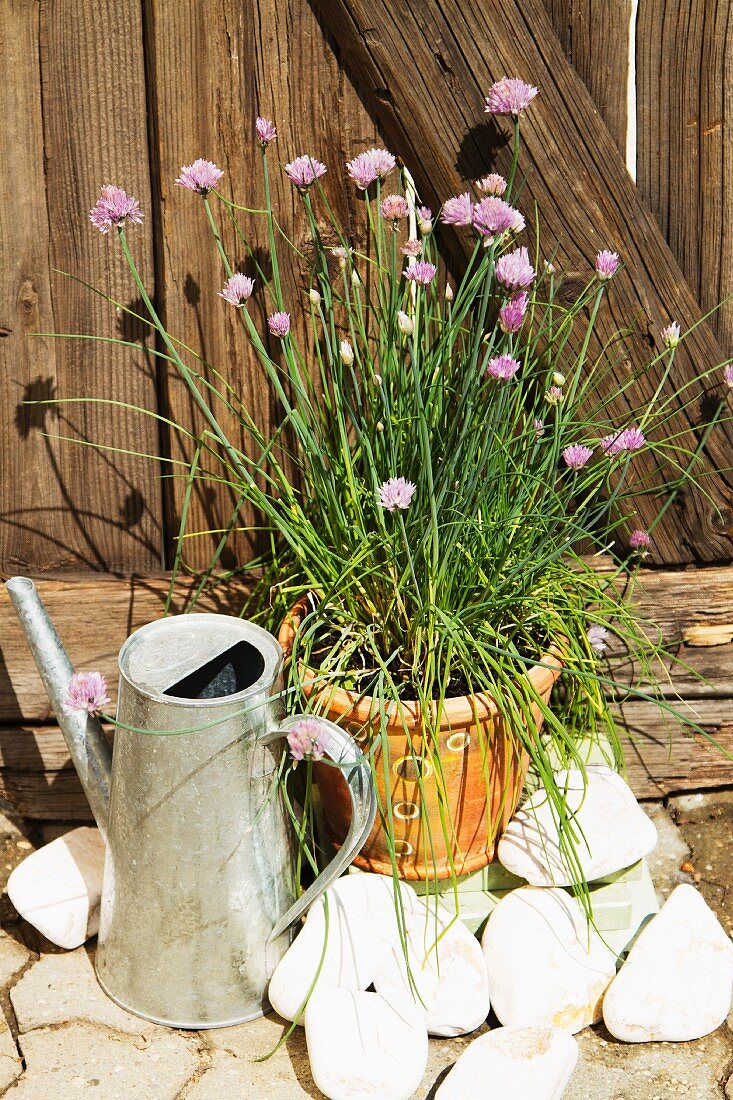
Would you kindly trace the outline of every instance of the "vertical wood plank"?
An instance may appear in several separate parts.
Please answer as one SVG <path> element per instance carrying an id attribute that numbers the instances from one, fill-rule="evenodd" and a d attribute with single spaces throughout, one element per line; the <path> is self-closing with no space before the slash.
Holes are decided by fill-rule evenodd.
<path id="1" fill-rule="evenodd" d="M 284 231 L 299 247 L 307 242 L 306 225 L 296 193 L 279 166 L 301 153 L 308 153 L 329 164 L 324 184 L 335 212 L 356 231 L 357 212 L 354 196 L 343 180 L 343 157 L 374 143 L 376 129 L 341 71 L 307 0 L 247 0 L 244 4 L 230 0 L 151 0 L 145 4 L 149 76 L 155 111 L 163 235 L 160 245 L 161 301 L 169 330 L 199 352 L 230 381 L 259 425 L 268 430 L 277 414 L 271 404 L 269 388 L 248 343 L 236 311 L 218 296 L 225 278 L 199 197 L 174 185 L 181 166 L 200 156 L 214 161 L 227 172 L 220 186 L 225 195 L 250 208 L 261 208 L 264 202 L 258 150 L 253 137 L 257 113 L 275 120 L 279 139 L 268 156 L 272 178 L 273 203 Z M 228 521 L 236 497 L 233 492 L 201 483 L 194 490 L 188 530 L 217 531 Z M 279 252 L 286 304 L 296 324 L 307 284 L 307 264 L 297 263 L 283 244 Z M 166 386 L 168 416 L 187 427 L 202 424 L 180 380 L 168 371 Z M 255 274 L 221 207 L 213 203 L 225 246 L 239 269 Z M 213 534 L 187 541 L 185 559 L 192 566 L 205 565 L 220 536 Z M 239 215 L 252 247 L 264 258 L 267 241 L 263 218 Z M 242 533 L 231 541 L 221 564 L 231 566 L 250 557 L 253 539 Z M 261 332 L 266 335 L 267 300 L 259 284 L 249 308 Z M 176 530 L 185 485 L 180 481 L 168 485 L 172 530 Z M 191 454 L 191 444 L 172 433 L 171 455 L 180 458 Z M 233 415 L 221 412 L 220 422 L 242 444 Z"/>
<path id="2" fill-rule="evenodd" d="M 638 118 L 638 186 L 659 221 L 673 253 L 705 312 L 733 293 L 733 199 L 731 189 L 733 178 L 733 15 L 728 0 L 639 0 L 637 43 Z M 733 353 L 733 302 L 728 301 L 711 318 L 710 323 L 728 353 Z"/>
<path id="3" fill-rule="evenodd" d="M 0 335 L 1 392 L 0 413 L 0 562 L 7 571 L 24 570 L 29 564 L 42 571 L 73 558 L 74 543 L 64 511 L 63 497 L 52 469 L 59 463 L 59 445 L 39 433 L 42 426 L 55 430 L 55 420 L 46 409 L 23 407 L 23 399 L 45 399 L 56 391 L 56 348 L 53 342 L 27 333 L 54 329 L 50 291 L 49 230 L 46 209 L 37 4 L 14 0 L 4 6 L 0 27 L 0 70 L 6 75 L 0 84 L 0 100 L 4 128 L 0 175 Z"/>
<path id="4" fill-rule="evenodd" d="M 151 216 L 145 89 L 140 5 L 132 0 L 101 0 L 93 5 L 83 0 L 43 0 L 40 9 L 40 55 L 44 149 L 51 267 L 75 274 L 126 305 L 138 298 L 113 233 L 104 239 L 89 223 L 87 213 L 105 182 L 116 183 L 137 197 L 149 220 Z M 51 453 L 42 476 L 55 480 L 65 511 L 65 547 L 57 547 L 54 567 L 83 567 L 124 573 L 153 570 L 160 565 L 162 506 L 158 464 L 147 459 L 64 443 Z M 155 366 L 145 353 L 87 341 L 56 341 L 54 347 L 58 398 L 108 398 L 156 410 Z M 99 404 L 60 404 L 55 425 L 61 434 L 128 451 L 158 454 L 158 429 L 153 419 Z M 114 337 L 139 338 L 140 332 L 104 300 L 63 275 L 52 274 L 53 326 L 57 332 L 85 332 Z M 153 259 L 150 227 L 131 229 L 131 244 L 146 283 L 153 287 Z"/>
<path id="5" fill-rule="evenodd" d="M 620 152 L 625 156 L 627 127 L 627 91 L 629 56 L 629 25 L 633 0 L 543 0 L 544 4 L 566 57 L 585 84 Z"/>

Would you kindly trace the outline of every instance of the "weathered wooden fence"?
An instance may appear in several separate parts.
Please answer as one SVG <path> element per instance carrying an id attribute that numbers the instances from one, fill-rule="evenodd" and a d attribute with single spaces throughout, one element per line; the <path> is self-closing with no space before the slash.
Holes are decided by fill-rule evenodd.
<path id="1" fill-rule="evenodd" d="M 633 319 L 638 327 L 614 374 L 620 380 L 655 347 L 668 320 L 697 326 L 675 362 L 678 384 L 733 353 L 733 303 L 728 301 L 705 321 L 700 318 L 733 291 L 733 137 L 729 88 L 733 53 L 731 5 L 713 0 L 326 0 L 5 0 L 0 28 L 4 152 L 0 162 L 0 388 L 0 569 L 63 578 L 48 594 L 79 618 L 68 643 L 79 666 L 109 662 L 129 627 L 156 613 L 155 581 L 117 581 L 89 573 L 150 578 L 168 567 L 183 494 L 182 468 L 155 460 L 190 456 L 188 438 L 127 406 L 155 411 L 186 428 L 196 423 L 183 385 L 163 369 L 148 332 L 85 284 L 128 306 L 138 297 L 114 243 L 91 230 L 86 216 L 103 182 L 116 182 L 138 197 L 147 217 L 131 238 L 141 272 L 171 330 L 227 375 L 265 426 L 274 414 L 255 363 L 221 298 L 222 272 L 197 200 L 173 185 L 180 166 L 202 155 L 226 168 L 225 189 L 236 201 L 255 208 L 263 202 L 251 131 L 257 112 L 277 120 L 279 159 L 309 151 L 330 165 L 325 185 L 332 205 L 358 241 L 361 232 L 359 199 L 344 178 L 343 159 L 382 140 L 410 166 L 424 199 L 434 205 L 469 179 L 506 162 L 505 130 L 482 114 L 484 92 L 500 76 L 518 74 L 542 88 L 524 129 L 525 208 L 540 203 L 543 239 L 559 246 L 558 261 L 569 284 L 583 275 L 599 247 L 616 248 L 627 262 L 602 319 L 602 336 Z M 713 683 L 679 685 L 722 741 L 733 737 L 732 645 L 724 630 L 733 620 L 733 576 L 717 564 L 731 560 L 733 525 L 730 430 L 720 427 L 706 446 L 706 493 L 681 493 L 655 532 L 657 573 L 647 583 L 650 612 L 674 640 L 698 626 L 717 626 L 716 647 L 689 652 Z M 0 689 L 0 788 L 25 811 L 75 817 L 81 808 L 72 777 L 3 601 L 0 605 L 4 673 Z M 641 793 L 733 780 L 731 768 L 693 742 L 669 741 L 643 710 L 628 717 L 630 728 L 642 730 L 631 771 Z M 232 511 L 226 491 L 199 486 L 192 505 L 191 528 L 215 533 Z M 274 196 L 284 228 L 298 244 L 306 236 L 292 187 L 275 171 Z M 141 343 L 141 350 L 30 333 L 92 333 Z M 188 541 L 186 560 L 200 566 L 218 540 L 216 533 Z M 229 224 L 221 222 L 225 245 L 238 260 L 245 259 Z M 289 296 L 297 301 L 304 272 L 288 267 Z M 445 233 L 446 256 L 460 263 L 460 237 Z M 695 426 L 698 405 L 677 414 L 678 427 Z M 231 544 L 229 562 L 247 550 L 244 533 Z M 639 499 L 641 518 L 651 518 L 653 497 Z M 116 408 L 76 398 L 114 399 Z M 654 386 L 649 377 L 639 380 L 640 396 Z M 251 245 L 265 244 L 253 221 Z M 700 400 L 722 396 L 712 385 Z"/>

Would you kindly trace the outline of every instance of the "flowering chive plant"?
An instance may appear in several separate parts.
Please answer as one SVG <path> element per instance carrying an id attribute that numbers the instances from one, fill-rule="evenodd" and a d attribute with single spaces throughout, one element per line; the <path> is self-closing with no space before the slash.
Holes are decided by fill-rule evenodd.
<path id="1" fill-rule="evenodd" d="M 105 187 L 90 219 L 103 234 L 114 228 L 153 327 L 201 412 L 209 462 L 221 462 L 218 474 L 191 467 L 190 477 L 213 476 L 234 488 L 239 505 L 252 505 L 268 535 L 268 550 L 254 562 L 254 594 L 249 612 L 275 630 L 299 597 L 310 597 L 310 610 L 297 628 L 287 690 L 295 709 L 318 708 L 320 697 L 304 691 L 301 675 L 306 668 L 324 684 L 373 701 L 366 743 L 370 756 L 385 739 L 385 715 L 410 699 L 419 703 L 424 725 L 419 753 L 441 783 L 439 717 L 450 698 L 488 693 L 547 789 L 570 864 L 577 842 L 553 768 L 581 763 L 580 739 L 607 735 L 620 765 L 620 743 L 608 697 L 620 692 L 654 699 L 668 712 L 674 705 L 654 688 L 654 662 L 659 652 L 628 600 L 638 562 L 654 551 L 654 530 L 628 529 L 636 494 L 647 491 L 638 474 L 638 454 L 649 451 L 679 485 L 691 477 L 695 454 L 681 438 L 664 438 L 671 410 L 700 396 L 697 383 L 675 392 L 669 381 L 681 333 L 677 323 L 659 324 L 661 352 L 647 365 L 659 380 L 652 402 L 639 401 L 633 378 L 619 387 L 629 411 L 621 420 L 610 412 L 607 357 L 590 358 L 589 347 L 601 304 L 620 268 L 620 257 L 609 248 L 600 250 L 574 303 L 559 299 L 562 272 L 529 250 L 524 218 L 514 205 L 522 113 L 530 108 L 538 90 L 518 79 L 503 79 L 487 95 L 486 109 L 514 129 L 513 161 L 507 179 L 493 172 L 459 195 L 445 197 L 439 214 L 416 202 L 411 181 L 386 149 L 359 152 L 341 168 L 364 204 L 370 247 L 360 252 L 332 215 L 320 183 L 328 167 L 310 154 L 297 155 L 282 168 L 298 194 L 313 243 L 313 265 L 301 300 L 286 300 L 280 276 L 284 248 L 269 199 L 275 124 L 258 117 L 252 143 L 259 147 L 267 201 L 264 217 L 271 254 L 271 277 L 257 265 L 252 276 L 235 271 L 217 227 L 216 212 L 235 220 L 240 240 L 249 239 L 232 203 L 218 191 L 223 170 L 203 159 L 182 168 L 178 183 L 202 203 L 222 265 L 222 308 L 235 310 L 282 410 L 282 423 L 272 437 L 256 424 L 231 387 L 205 380 L 199 360 L 167 331 L 143 285 L 126 233 L 142 218 L 137 202 L 118 188 Z M 439 236 L 462 233 L 471 241 L 470 256 L 454 288 L 440 276 Z M 547 704 L 524 674 L 552 650 L 562 657 L 561 691 Z M 644 688 L 616 684 L 603 656 L 614 638 L 640 672 Z M 304 727 L 289 738 L 294 759 L 315 758 L 321 751 L 317 736 Z M 575 550 L 579 544 L 616 555 L 615 569 L 601 573 Z M 222 427 L 219 412 L 236 413 L 249 445 L 246 451 Z M 270 336 L 249 308 L 253 295 L 263 304 Z M 545 720 L 541 736 L 527 717 L 531 707 Z M 392 823 L 388 805 L 379 808 L 388 839 Z M 286 429 L 296 446 L 285 456 L 280 442 Z M 223 541 L 205 576 L 217 568 Z M 182 565 L 182 526 L 175 568 Z M 733 387 L 730 365 L 723 380 Z"/>

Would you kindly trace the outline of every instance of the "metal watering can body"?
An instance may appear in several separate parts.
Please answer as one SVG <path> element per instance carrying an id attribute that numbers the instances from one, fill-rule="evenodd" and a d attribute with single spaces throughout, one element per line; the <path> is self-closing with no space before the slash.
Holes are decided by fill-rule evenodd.
<path id="1" fill-rule="evenodd" d="M 155 1022 L 182 1028 L 220 1027 L 251 1020 L 267 1010 L 266 991 L 270 975 L 289 945 L 294 922 L 351 861 L 371 830 L 376 806 L 369 765 L 352 739 L 339 727 L 319 718 L 326 755 L 340 764 L 352 798 L 352 828 L 336 857 L 296 902 L 294 834 L 280 787 L 286 731 L 303 716 L 282 720 L 282 652 L 275 638 L 252 623 L 224 615 L 191 614 L 171 617 L 148 624 L 130 636 L 119 653 L 120 683 L 108 814 L 106 822 L 107 848 L 96 963 L 98 980 L 110 997 L 129 1011 Z M 19 598 L 43 608 L 36 592 L 12 595 L 38 663 L 43 649 L 48 674 L 49 652 L 58 649 L 36 620 L 31 631 L 18 606 Z M 65 723 L 69 716 L 43 677 L 71 750 Z M 82 773 L 78 736 L 71 755 Z M 62 668 L 58 681 L 71 676 Z M 97 790 L 97 806 L 105 802 Z"/>

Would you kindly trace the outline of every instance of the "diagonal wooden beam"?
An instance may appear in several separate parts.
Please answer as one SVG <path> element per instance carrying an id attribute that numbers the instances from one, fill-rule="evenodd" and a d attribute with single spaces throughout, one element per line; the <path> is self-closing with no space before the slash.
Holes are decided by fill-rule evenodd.
<path id="1" fill-rule="evenodd" d="M 541 0 L 369 0 L 312 0 L 341 51 L 342 60 L 389 141 L 409 166 L 426 201 L 434 206 L 492 166 L 508 169 L 507 127 L 483 114 L 484 95 L 494 80 L 515 74 L 538 85 L 542 91 L 525 118 L 522 165 L 529 175 L 520 206 L 531 216 L 537 202 L 544 251 L 558 247 L 556 264 L 569 282 L 585 279 L 599 248 L 617 249 L 628 266 L 614 284 L 599 325 L 597 351 L 616 331 L 635 321 L 638 328 L 615 363 L 609 385 L 610 394 L 659 347 L 659 330 L 672 319 L 695 329 L 677 353 L 673 382 L 693 382 L 694 405 L 678 411 L 665 427 L 666 438 L 692 429 L 692 446 L 700 437 L 700 422 L 713 403 L 725 395 L 720 375 L 703 386 L 696 381 L 701 370 L 725 359 L 666 243 L 657 222 L 641 200 L 616 145 L 581 79 L 566 59 Z M 732 434 L 727 424 L 716 429 L 705 447 L 705 491 L 683 491 L 655 530 L 657 559 L 667 563 L 730 560 L 733 547 L 733 477 L 720 469 L 730 464 Z M 660 375 L 652 370 L 639 377 L 628 397 L 613 397 L 613 411 L 622 423 L 631 408 L 652 397 Z M 635 460 L 639 486 L 663 485 L 669 474 L 651 455 Z M 465 256 L 469 241 L 450 229 L 441 235 L 447 251 L 456 258 Z M 652 523 L 660 504 L 651 496 L 638 497 L 637 522 Z"/>
<path id="2" fill-rule="evenodd" d="M 567 60 L 574 68 L 587 88 L 605 124 L 621 153 L 625 158 L 628 126 L 628 85 L 631 43 L 630 38 L 630 25 L 633 9 L 633 0 L 615 0 L 599 3 L 594 0 L 542 0 Z"/>

